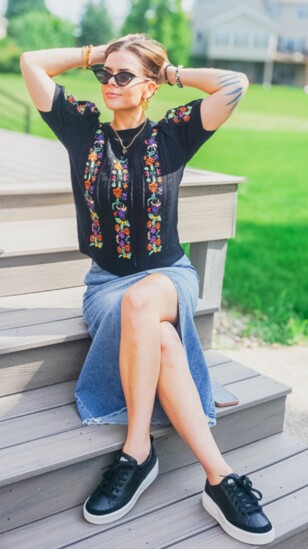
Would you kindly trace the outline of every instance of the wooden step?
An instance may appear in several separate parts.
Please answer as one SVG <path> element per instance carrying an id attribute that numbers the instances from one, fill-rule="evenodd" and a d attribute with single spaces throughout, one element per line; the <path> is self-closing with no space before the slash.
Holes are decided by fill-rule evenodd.
<path id="1" fill-rule="evenodd" d="M 65 511 L 55 513 L 48 517 L 14 529 L 14 512 L 12 516 L 11 530 L 0 536 L 1 549 L 58 549 L 71 546 L 75 549 L 104 547 L 131 548 L 139 549 L 143 548 L 162 549 L 168 547 L 201 549 L 205 547 L 213 549 L 239 549 L 252 546 L 235 540 L 227 535 L 216 522 L 204 509 L 201 503 L 201 496 L 205 481 L 205 473 L 199 462 L 187 464 L 172 463 L 176 466 L 172 469 L 165 468 L 166 458 L 163 446 L 159 445 L 159 439 L 154 439 L 160 466 L 160 473 L 149 489 L 145 491 L 131 511 L 121 519 L 109 525 L 94 526 L 86 522 L 82 516 L 82 506 L 78 505 Z M 275 527 L 276 538 L 273 545 L 286 549 L 291 547 L 306 548 L 308 541 L 307 519 L 308 491 L 308 471 L 306 465 L 308 457 L 307 446 L 283 432 L 223 453 L 225 459 L 236 472 L 249 475 L 255 487 L 263 493 L 261 504 Z M 81 478 L 79 483 L 86 485 L 84 492 L 88 495 L 101 477 L 101 471 L 95 479 Z M 169 462 L 175 459 L 175 453 L 168 455 Z M 71 491 L 76 490 L 75 482 L 71 481 Z M 35 494 L 33 499 L 28 501 L 35 504 Z M 40 499 L 40 494 L 37 490 L 36 498 Z M 61 498 L 56 503 L 61 507 Z M 28 516 L 28 506 L 24 511 Z M 290 545 L 283 545 L 289 541 Z"/>
<path id="2" fill-rule="evenodd" d="M 28 294 L 0 298 L 0 396 L 6 395 L 77 378 L 92 341 L 89 335 L 82 313 L 82 299 L 86 286 Z M 195 323 L 203 348 L 209 347 L 211 339 L 214 312 L 219 309 L 204 300 L 199 299 L 195 316 Z"/>
<path id="3" fill-rule="evenodd" d="M 73 200 L 70 181 L 70 168 L 67 152 L 59 141 L 11 131 L 0 130 L 0 142 L 2 155 L 1 160 L 0 187 L 0 208 L 17 207 L 43 206 L 58 203 L 54 201 L 60 199 L 59 203 L 66 203 L 68 195 Z M 186 186 L 217 186 L 237 184 L 246 182 L 246 178 L 232 175 L 185 167 L 182 185 Z M 16 163 L 16 144 L 18 144 L 19 156 L 20 161 Z M 40 155 L 36 154 L 39 149 Z"/>
<path id="4" fill-rule="evenodd" d="M 54 253 L 45 253 L 38 255 L 28 255 L 17 257 L 0 258 L 0 297 L 28 294 L 65 288 L 70 288 L 82 285 L 86 274 L 91 265 L 91 259 L 78 251 L 70 251 L 72 252 Z"/>
<path id="5" fill-rule="evenodd" d="M 225 192 L 213 192 L 202 196 L 198 187 L 183 187 L 182 194 L 179 199 L 179 234 L 181 242 L 195 242 L 200 240 L 200 235 L 197 231 L 202 231 L 202 240 L 204 241 L 230 238 L 234 236 L 234 202 L 236 194 L 235 183 L 231 190 L 225 189 Z M 2 258 L 17 257 L 31 255 L 39 256 L 41 254 L 69 251 L 74 251 L 78 249 L 78 243 L 75 217 L 61 217 L 46 219 L 42 218 L 14 220 L 14 228 L 12 232 L 12 221 L 1 221 L 0 226 Z M 200 201 L 205 201 L 203 216 L 197 221 L 188 217 Z M 204 218 L 208 219 L 205 225 Z"/>
<path id="6" fill-rule="evenodd" d="M 0 209 L 0 222 L 11 222 L 12 219 L 18 219 L 19 221 L 23 221 L 47 219 L 66 218 L 70 217 L 74 218 L 76 214 L 75 208 L 73 203 L 57 203 L 45 206 L 37 205 L 28 207 L 23 201 L 23 207 L 10 207 L 4 208 L 3 202 Z"/>
<path id="7" fill-rule="evenodd" d="M 124 443 L 127 426 L 117 424 L 82 426 L 74 402 L 74 381 L 59 384 L 0 399 L 0 439 L 2 446 L 0 453 L 0 497 L 5 503 L 0 514 L 0 532 L 52 514 L 60 510 L 64 510 L 80 504 L 85 497 L 88 484 L 94 486 L 101 467 L 109 464 L 117 451 Z M 230 389 L 241 400 L 238 406 L 217 409 L 217 424 L 212 431 L 221 451 L 227 451 L 282 431 L 286 395 L 290 392 L 290 388 L 256 372 L 219 354 L 215 365 L 215 352 L 210 351 L 209 360 L 211 379 Z M 152 425 L 151 431 L 156 439 L 156 446 L 161 456 L 161 472 L 194 463 L 196 459 L 172 426 L 162 426 Z"/>
<path id="8" fill-rule="evenodd" d="M 2 155 L 1 160 L 0 188 L 1 204 L 4 204 L 4 199 L 12 197 L 11 203 L 16 204 L 17 197 L 38 196 L 50 193 L 52 195 L 71 191 L 70 184 L 70 174 L 68 156 L 66 151 L 62 144 L 55 140 L 41 138 L 31 135 L 21 134 L 17 132 L 0 130 L 0 139 Z M 16 162 L 16 143 L 18 143 L 18 150 L 20 151 L 19 162 Z M 8 207 L 8 200 L 6 200 L 5 207 Z"/>
<path id="9" fill-rule="evenodd" d="M 10 184 L 10 191 L 4 190 L 1 199 L 4 205 L 0 213 L 0 295 L 6 296 L 81 285 L 87 263 L 81 264 L 81 260 L 89 262 L 89 258 L 79 252 L 76 214 L 72 199 L 68 194 L 67 182 L 58 192 L 56 184 L 52 195 L 52 182 L 43 190 L 38 181 L 35 185 L 38 195 L 34 204 L 25 199 L 22 209 L 18 202 L 21 198 L 16 197 L 17 203 L 9 203 L 9 192 L 22 192 Z M 178 224 L 180 243 L 200 244 L 200 234 L 202 234 L 202 243 L 224 241 L 235 236 L 235 215 L 237 195 L 237 184 L 244 182 L 246 178 L 186 168 L 179 192 Z M 20 183 L 25 195 L 36 195 L 29 182 Z M 202 209 L 203 215 L 197 219 L 194 215 L 196 208 Z M 49 205 L 46 197 L 52 197 Z M 14 229 L 12 232 L 12 219 L 14 219 Z M 45 191 L 45 201 L 41 201 Z M 3 184 L 3 188 L 7 189 L 8 185 Z M 0 178 L 0 196 L 1 194 L 1 176 Z M 75 263 L 70 265 L 71 260 Z"/>

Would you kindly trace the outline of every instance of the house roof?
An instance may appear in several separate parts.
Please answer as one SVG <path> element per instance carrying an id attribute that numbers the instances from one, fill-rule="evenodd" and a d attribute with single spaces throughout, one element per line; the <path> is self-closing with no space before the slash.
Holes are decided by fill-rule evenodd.
<path id="1" fill-rule="evenodd" d="M 233 20 L 240 16 L 244 15 L 256 22 L 268 30 L 276 33 L 280 33 L 280 26 L 269 18 L 261 14 L 250 7 L 245 5 L 241 5 L 237 7 L 217 16 L 212 18 L 207 22 L 206 27 L 209 29 L 214 28 L 220 25 Z"/>

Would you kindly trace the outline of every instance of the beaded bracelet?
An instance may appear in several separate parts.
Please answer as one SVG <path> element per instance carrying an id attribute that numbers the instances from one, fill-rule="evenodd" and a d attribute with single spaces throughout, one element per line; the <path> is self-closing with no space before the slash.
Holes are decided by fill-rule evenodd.
<path id="1" fill-rule="evenodd" d="M 165 76 L 165 81 L 171 86 L 175 85 L 173 84 L 168 81 L 167 72 L 167 68 L 170 66 L 174 66 L 170 63 L 168 64 L 167 64 L 164 70 Z"/>
<path id="2" fill-rule="evenodd" d="M 184 87 L 180 80 L 179 73 L 179 68 L 183 68 L 185 66 L 181 65 L 178 65 L 176 68 L 176 83 L 178 87 L 182 88 Z"/>

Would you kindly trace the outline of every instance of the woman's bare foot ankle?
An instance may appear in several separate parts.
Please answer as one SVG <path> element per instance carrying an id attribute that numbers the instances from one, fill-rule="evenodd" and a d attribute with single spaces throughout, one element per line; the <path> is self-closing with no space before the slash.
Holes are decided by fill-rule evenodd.
<path id="1" fill-rule="evenodd" d="M 209 483 L 213 486 L 214 485 L 220 484 L 224 477 L 234 472 L 230 467 L 229 469 L 225 470 L 215 473 L 211 473 L 207 474 L 207 478 Z"/>
<path id="2" fill-rule="evenodd" d="M 147 446 L 149 447 L 144 449 L 140 448 L 131 448 L 127 445 L 125 444 L 122 449 L 122 451 L 126 453 L 136 459 L 139 464 L 144 462 L 148 457 L 151 449 L 151 445 Z"/>

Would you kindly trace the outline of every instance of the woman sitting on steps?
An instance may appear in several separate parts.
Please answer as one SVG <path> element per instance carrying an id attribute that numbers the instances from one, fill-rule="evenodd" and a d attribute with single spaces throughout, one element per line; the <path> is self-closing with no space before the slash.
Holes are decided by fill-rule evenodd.
<path id="1" fill-rule="evenodd" d="M 84 504 L 84 518 L 93 524 L 103 524 L 117 520 L 130 511 L 143 491 L 153 482 L 158 473 L 158 463 L 149 424 L 172 424 L 200 462 L 207 476 L 202 496 L 203 506 L 220 524 L 228 534 L 241 541 L 258 545 L 274 540 L 274 529 L 258 502 L 262 496 L 247 476 L 235 473 L 222 456 L 209 428 L 217 424 L 209 374 L 194 322 L 199 292 L 199 276 L 180 244 L 177 228 L 179 187 L 186 163 L 229 117 L 248 88 L 249 83 L 245 74 L 222 69 L 176 67 L 169 62 L 165 46 L 144 34 L 131 34 L 97 47 L 63 48 L 25 52 L 21 57 L 22 72 L 31 97 L 40 114 L 66 148 L 69 155 L 80 251 L 93 260 L 84 280 L 87 287 L 83 299 L 83 313 L 92 341 L 74 392 L 82 424 L 128 424 L 125 444 L 93 493 Z M 76 100 L 72 94 L 53 80 L 55 76 L 78 67 L 92 69 L 100 84 L 104 103 L 113 113 L 112 122 L 100 122 L 100 111 L 93 102 Z M 170 108 L 157 123 L 144 114 L 149 101 L 162 84 L 196 88 L 209 96 Z"/>

